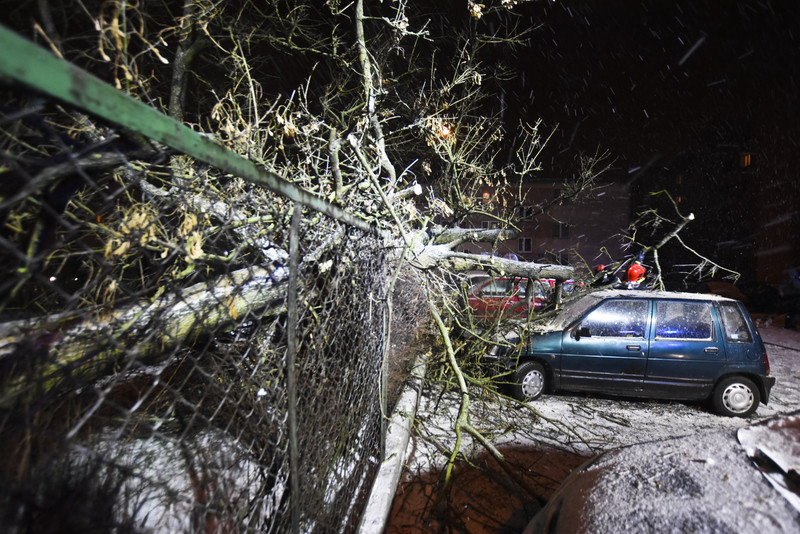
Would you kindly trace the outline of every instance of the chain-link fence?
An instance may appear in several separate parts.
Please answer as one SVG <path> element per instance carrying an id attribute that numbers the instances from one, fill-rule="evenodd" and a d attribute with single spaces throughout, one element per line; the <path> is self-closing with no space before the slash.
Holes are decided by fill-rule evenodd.
<path id="1" fill-rule="evenodd" d="M 2 437 L 0 519 L 6 532 L 194 532 L 349 531 L 355 527 L 381 456 L 381 368 L 385 352 L 388 273 L 382 246 L 375 234 L 360 230 L 181 154 L 169 153 L 132 131 L 108 127 L 63 105 L 6 87 L 0 123 L 0 272 L 0 430 Z"/>

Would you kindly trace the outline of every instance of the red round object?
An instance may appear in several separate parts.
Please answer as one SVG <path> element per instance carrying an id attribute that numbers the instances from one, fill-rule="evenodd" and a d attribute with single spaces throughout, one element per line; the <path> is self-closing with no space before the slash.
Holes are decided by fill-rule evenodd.
<path id="1" fill-rule="evenodd" d="M 638 263 L 634 263 L 628 268 L 627 272 L 627 276 L 628 282 L 637 282 L 641 280 L 644 276 L 646 271 L 644 267 Z"/>

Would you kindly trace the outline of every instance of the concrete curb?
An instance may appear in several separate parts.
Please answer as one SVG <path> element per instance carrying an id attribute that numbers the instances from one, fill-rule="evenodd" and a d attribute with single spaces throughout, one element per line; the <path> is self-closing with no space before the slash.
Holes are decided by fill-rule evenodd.
<path id="1" fill-rule="evenodd" d="M 385 441 L 385 458 L 381 465 L 374 481 L 367 504 L 362 515 L 358 530 L 358 534 L 372 534 L 383 532 L 387 521 L 406 458 L 408 445 L 419 402 L 423 379 L 425 375 L 427 360 L 426 356 L 421 356 L 416 360 L 408 381 L 394 411 L 389 424 Z"/>

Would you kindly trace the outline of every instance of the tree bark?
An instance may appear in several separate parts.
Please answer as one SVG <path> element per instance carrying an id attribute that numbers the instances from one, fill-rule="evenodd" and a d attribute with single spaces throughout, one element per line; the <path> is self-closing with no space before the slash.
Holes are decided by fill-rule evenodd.
<path id="1" fill-rule="evenodd" d="M 443 229 L 435 233 L 433 244 L 440 245 L 449 245 L 451 248 L 459 244 L 467 241 L 472 242 L 494 242 L 498 240 L 514 239 L 520 235 L 518 230 L 508 228 L 504 229 L 473 229 L 456 227 Z"/>

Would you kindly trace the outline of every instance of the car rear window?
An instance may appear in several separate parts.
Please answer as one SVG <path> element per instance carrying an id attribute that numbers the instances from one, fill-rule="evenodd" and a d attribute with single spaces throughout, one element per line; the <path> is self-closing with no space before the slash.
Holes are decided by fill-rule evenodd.
<path id="1" fill-rule="evenodd" d="M 711 340 L 713 335 L 713 323 L 710 302 L 674 301 L 663 300 L 656 303 L 656 338 L 663 339 L 688 339 Z"/>
<path id="2" fill-rule="evenodd" d="M 721 314 L 726 337 L 728 341 L 737 342 L 752 342 L 752 335 L 739 306 L 733 302 L 720 302 L 719 307 Z"/>

